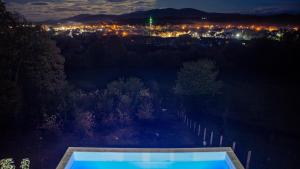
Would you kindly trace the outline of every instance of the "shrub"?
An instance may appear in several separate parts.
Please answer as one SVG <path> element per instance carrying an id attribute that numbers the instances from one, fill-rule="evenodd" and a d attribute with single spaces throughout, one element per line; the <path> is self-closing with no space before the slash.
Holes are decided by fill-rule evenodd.
<path id="1" fill-rule="evenodd" d="M 97 93 L 97 104 L 96 109 L 99 113 L 99 117 L 103 122 L 104 124 L 114 126 L 120 126 L 124 127 L 131 124 L 135 120 L 149 120 L 154 118 L 153 111 L 154 113 L 154 102 L 153 95 L 151 92 L 140 79 L 136 78 L 131 78 L 127 79 L 121 79 L 117 81 L 114 81 L 108 84 L 106 89 L 102 91 Z"/>
<path id="2" fill-rule="evenodd" d="M 14 164 L 14 162 L 12 158 L 6 158 L 8 159 L 4 159 L 0 160 L 0 169 L 14 169 L 16 168 Z M 20 169 L 29 169 L 30 167 L 30 160 L 27 158 L 23 159 L 22 159 L 20 166 Z"/>
<path id="3" fill-rule="evenodd" d="M 154 119 L 153 113 L 154 109 L 153 108 L 153 104 L 151 102 L 148 102 L 141 104 L 139 107 L 137 114 L 136 114 L 139 119 L 142 120 L 149 120 Z"/>
<path id="4" fill-rule="evenodd" d="M 22 160 L 20 166 L 21 169 L 29 169 L 30 167 L 30 160 L 27 158 L 23 159 Z"/>
<path id="5" fill-rule="evenodd" d="M 153 113 L 154 111 L 152 97 L 153 99 L 152 94 L 151 94 L 149 89 L 143 89 L 145 90 L 141 90 L 139 94 L 139 98 L 140 102 L 138 110 L 136 116 L 137 114 L 138 119 L 143 120 L 149 120 L 154 119 Z"/>
<path id="6" fill-rule="evenodd" d="M 44 120 L 43 124 L 39 127 L 40 129 L 45 130 L 51 134 L 60 135 L 62 131 L 62 124 L 63 124 L 61 119 L 56 115 L 52 115 L 50 116 L 46 114 L 44 114 Z"/>
<path id="7" fill-rule="evenodd" d="M 15 169 L 15 167 L 13 159 L 9 158 L 5 159 L 0 160 L 0 169 Z"/>
<path id="8" fill-rule="evenodd" d="M 89 111 L 87 111 L 83 112 L 77 113 L 75 120 L 76 126 L 79 130 L 80 133 L 88 136 L 91 137 L 93 136 L 93 130 L 96 124 L 95 121 L 95 117 L 93 113 Z"/>

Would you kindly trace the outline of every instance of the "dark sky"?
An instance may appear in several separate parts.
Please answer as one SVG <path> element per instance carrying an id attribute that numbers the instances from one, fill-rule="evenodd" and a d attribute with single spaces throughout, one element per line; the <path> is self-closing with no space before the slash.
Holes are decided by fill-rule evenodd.
<path id="1" fill-rule="evenodd" d="M 24 15 L 29 19 L 36 21 L 41 20 L 64 18 L 80 14 L 97 14 L 101 13 L 108 14 L 120 14 L 140 10 L 146 10 L 156 8 L 194 8 L 211 12 L 229 12 L 252 13 L 259 13 L 263 14 L 268 13 L 296 13 L 294 12 L 300 13 L 300 0 L 6 0 L 7 5 L 9 10 L 18 12 Z"/>

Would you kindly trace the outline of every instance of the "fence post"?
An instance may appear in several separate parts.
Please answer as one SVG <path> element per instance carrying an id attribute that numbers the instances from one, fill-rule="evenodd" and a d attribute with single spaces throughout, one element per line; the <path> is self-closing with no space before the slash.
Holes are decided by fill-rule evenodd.
<path id="1" fill-rule="evenodd" d="M 206 128 L 204 128 L 203 139 L 203 146 L 206 146 L 207 142 L 206 144 Z"/>
<path id="2" fill-rule="evenodd" d="M 247 157 L 246 168 L 247 169 L 249 169 L 250 165 L 250 163 L 252 151 L 248 151 Z"/>
<path id="3" fill-rule="evenodd" d="M 236 142 L 233 142 L 232 148 L 234 152 L 236 148 Z"/>
<path id="4" fill-rule="evenodd" d="M 220 141 L 219 145 L 221 148 L 223 141 L 223 135 L 220 136 Z"/>
<path id="5" fill-rule="evenodd" d="M 210 145 L 212 145 L 213 141 L 213 134 L 214 134 L 212 130 L 210 137 Z"/>

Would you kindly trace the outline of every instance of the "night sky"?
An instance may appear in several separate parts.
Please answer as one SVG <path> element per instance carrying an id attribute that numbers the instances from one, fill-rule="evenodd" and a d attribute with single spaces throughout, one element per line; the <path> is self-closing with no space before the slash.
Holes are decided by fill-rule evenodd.
<path id="1" fill-rule="evenodd" d="M 300 0 L 6 0 L 7 5 L 9 10 L 19 12 L 29 19 L 35 21 L 64 18 L 80 14 L 97 14 L 101 13 L 106 14 L 120 14 L 140 10 L 146 10 L 156 8 L 194 8 L 205 11 L 212 12 L 228 12 L 251 13 L 269 14 L 270 13 L 300 13 Z"/>

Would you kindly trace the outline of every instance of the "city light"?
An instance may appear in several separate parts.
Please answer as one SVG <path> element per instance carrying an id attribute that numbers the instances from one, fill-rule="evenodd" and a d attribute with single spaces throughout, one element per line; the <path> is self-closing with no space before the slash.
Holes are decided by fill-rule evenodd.
<path id="1" fill-rule="evenodd" d="M 107 36 L 111 35 L 123 37 L 134 36 L 138 35 L 143 36 L 151 36 L 165 38 L 179 37 L 182 36 L 187 35 L 193 38 L 209 38 L 232 39 L 230 38 L 245 40 L 250 40 L 254 38 L 267 37 L 271 39 L 278 39 L 278 35 L 283 36 L 282 33 L 289 31 L 298 31 L 298 27 L 283 27 L 260 25 L 247 25 L 221 24 L 205 23 L 185 24 L 176 24 L 154 25 L 153 22 L 153 18 L 149 16 L 148 23 L 150 25 L 124 25 L 103 23 L 95 24 L 70 24 L 48 25 L 43 25 L 44 30 L 49 31 L 54 31 L 56 35 L 65 33 L 71 37 L 74 35 L 78 35 L 86 33 L 93 33 L 97 32 L 103 36 Z"/>

